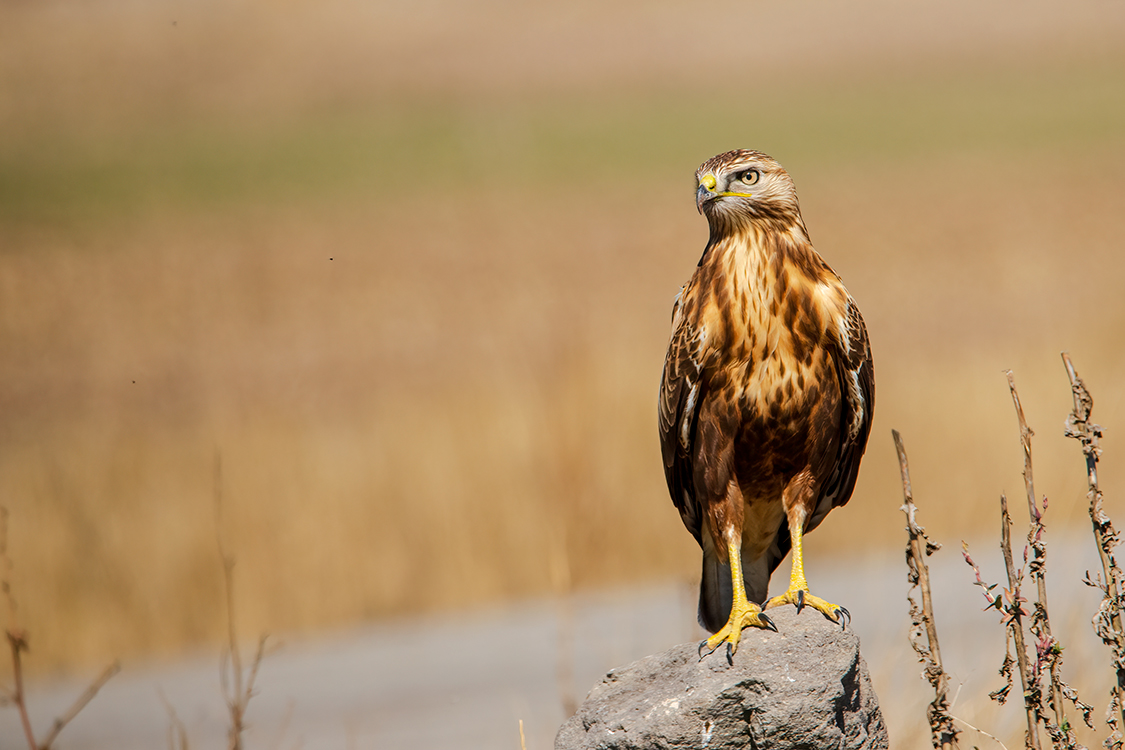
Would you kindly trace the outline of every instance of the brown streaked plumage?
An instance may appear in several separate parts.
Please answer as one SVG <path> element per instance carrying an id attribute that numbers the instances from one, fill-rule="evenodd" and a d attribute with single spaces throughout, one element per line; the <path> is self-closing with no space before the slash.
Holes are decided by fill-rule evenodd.
<path id="1" fill-rule="evenodd" d="M 851 496 L 868 436 L 874 401 L 874 377 L 867 333 L 861 314 L 838 276 L 814 250 L 803 222 L 791 177 L 775 160 L 757 151 L 735 150 L 709 159 L 697 171 L 697 207 L 709 222 L 711 235 L 695 272 L 676 300 L 659 401 L 659 419 L 664 465 L 670 493 L 684 523 L 704 550 L 699 609 L 700 623 L 714 635 L 705 643 L 712 651 L 725 641 L 733 653 L 745 626 L 774 627 L 761 608 L 790 603 L 812 606 L 838 622 L 847 611 L 810 594 L 803 570 L 802 536 L 816 528 L 831 509 L 845 504 Z M 794 556 L 790 585 L 786 593 L 765 603 L 769 577 L 791 548 Z"/>

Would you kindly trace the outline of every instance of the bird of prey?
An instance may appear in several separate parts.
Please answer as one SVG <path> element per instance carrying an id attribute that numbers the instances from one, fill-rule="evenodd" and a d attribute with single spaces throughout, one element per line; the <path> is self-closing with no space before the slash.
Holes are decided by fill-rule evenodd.
<path id="1" fill-rule="evenodd" d="M 771 157 L 753 150 L 734 150 L 708 159 L 696 171 L 696 204 L 709 223 L 710 236 L 693 276 L 677 296 L 659 398 L 659 426 L 666 477 L 672 500 L 704 553 L 698 620 L 713 635 L 700 645 L 711 652 L 726 641 L 728 657 L 736 651 L 744 626 L 777 629 L 762 609 L 787 603 L 814 608 L 846 626 L 847 610 L 811 594 L 803 571 L 802 536 L 818 526 L 830 510 L 850 500 L 868 437 L 874 402 L 873 366 L 865 324 L 858 308 L 838 276 L 812 247 L 790 175 Z M 791 581 L 786 592 L 765 602 L 770 575 L 792 549 Z"/>

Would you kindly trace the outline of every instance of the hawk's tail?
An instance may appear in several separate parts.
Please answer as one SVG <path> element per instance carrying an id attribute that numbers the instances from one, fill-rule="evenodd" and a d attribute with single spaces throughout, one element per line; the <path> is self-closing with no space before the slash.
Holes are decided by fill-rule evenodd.
<path id="1" fill-rule="evenodd" d="M 733 591 L 730 567 L 719 562 L 717 557 L 704 551 L 703 565 L 698 608 L 698 620 L 701 626 L 709 632 L 714 633 L 721 629 L 729 618 L 732 603 Z"/>

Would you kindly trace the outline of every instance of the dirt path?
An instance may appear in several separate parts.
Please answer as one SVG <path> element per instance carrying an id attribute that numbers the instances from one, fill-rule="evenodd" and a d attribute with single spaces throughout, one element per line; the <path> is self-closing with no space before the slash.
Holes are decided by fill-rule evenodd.
<path id="1" fill-rule="evenodd" d="M 569 609 L 555 602 L 542 600 L 455 616 L 451 623 L 431 618 L 398 621 L 312 640 L 290 640 L 262 665 L 259 692 L 250 705 L 247 745 L 252 748 L 519 748 L 518 721 L 524 721 L 528 750 L 548 749 L 562 720 L 564 692 L 579 700 L 607 669 L 700 635 L 693 622 L 694 592 L 688 586 L 664 585 L 633 591 L 598 592 L 575 596 Z M 226 724 L 218 677 L 218 658 L 205 656 L 162 667 L 126 666 L 62 736 L 65 750 L 141 750 L 167 746 L 169 720 L 158 695 L 161 690 L 185 723 L 192 748 L 223 748 Z M 825 558 L 810 560 L 809 569 L 817 593 L 849 606 L 895 743 L 925 742 L 921 717 L 928 696 L 905 637 L 905 574 L 897 554 L 835 564 Z M 954 713 L 1001 734 L 1018 732 L 1018 715 L 1010 711 L 997 715 L 985 695 L 1001 685 L 995 673 L 1002 654 L 1002 635 L 993 612 L 985 613 L 954 539 L 932 562 L 939 623 L 947 665 L 962 688 Z M 1059 542 L 1051 551 L 1053 620 L 1067 644 L 1067 668 L 1088 700 L 1101 698 L 1100 675 L 1089 669 L 1105 657 L 1089 630 L 1088 617 L 1096 600 L 1093 591 L 1077 583 L 1083 572 L 1097 563 L 1084 541 Z M 76 683 L 34 685 L 31 691 L 34 723 L 43 728 L 82 688 Z M 0 711 L 0 749 L 23 747 L 14 710 Z M 986 577 L 997 577 L 1002 567 L 993 543 L 981 542 L 972 547 Z M 560 677 L 560 664 L 572 666 L 573 678 Z"/>

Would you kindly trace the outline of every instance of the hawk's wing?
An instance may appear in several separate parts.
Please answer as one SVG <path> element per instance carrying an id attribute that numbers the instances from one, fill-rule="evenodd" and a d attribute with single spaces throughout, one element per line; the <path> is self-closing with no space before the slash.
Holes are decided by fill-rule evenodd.
<path id="1" fill-rule="evenodd" d="M 832 508 L 843 506 L 851 497 L 868 439 L 874 404 L 874 381 L 873 364 L 867 331 L 858 307 L 849 295 L 845 324 L 836 338 L 836 372 L 842 397 L 839 447 L 834 467 L 824 484 L 816 509 L 806 528 L 806 533 L 816 527 Z"/>
<path id="2" fill-rule="evenodd" d="M 691 458 L 698 417 L 698 407 L 703 399 L 705 385 L 702 378 L 702 341 L 684 314 L 685 296 L 689 291 L 686 286 L 677 297 L 673 308 L 672 333 L 663 373 L 659 398 L 659 428 L 665 473 L 671 497 L 686 527 L 701 545 L 702 510 L 694 494 L 693 476 Z"/>

